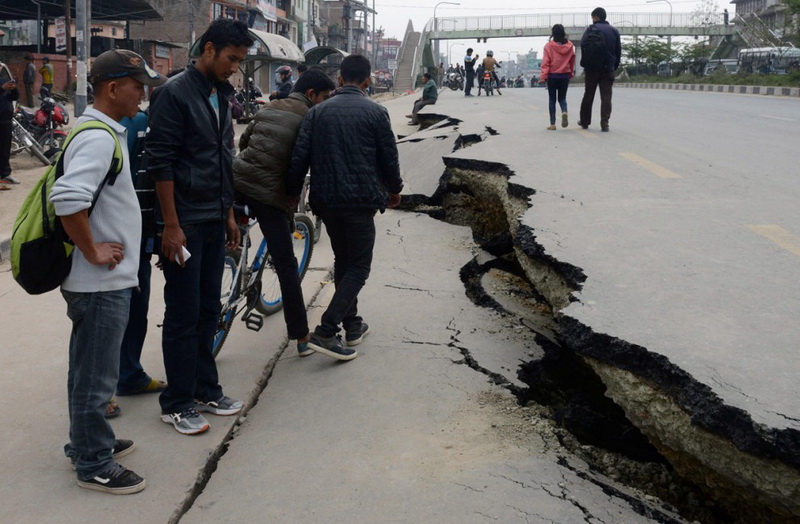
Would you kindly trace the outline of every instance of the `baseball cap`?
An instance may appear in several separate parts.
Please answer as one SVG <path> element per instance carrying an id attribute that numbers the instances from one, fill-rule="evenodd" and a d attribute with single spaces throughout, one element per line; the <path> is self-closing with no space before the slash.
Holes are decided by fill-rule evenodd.
<path id="1" fill-rule="evenodd" d="M 105 51 L 93 61 L 89 76 L 90 82 L 95 83 L 106 80 L 113 80 L 125 77 L 130 77 L 148 86 L 159 86 L 165 83 L 167 79 L 149 67 L 143 57 L 133 51 L 121 49 Z"/>

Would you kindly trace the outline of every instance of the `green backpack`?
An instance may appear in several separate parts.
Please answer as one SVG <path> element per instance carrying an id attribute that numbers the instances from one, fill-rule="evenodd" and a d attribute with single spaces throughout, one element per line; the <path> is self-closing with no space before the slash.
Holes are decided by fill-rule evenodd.
<path id="1" fill-rule="evenodd" d="M 55 164 L 49 166 L 24 201 L 15 221 L 11 241 L 11 255 L 12 275 L 27 293 L 34 295 L 47 292 L 59 287 L 71 270 L 71 255 L 74 247 L 64 229 L 49 198 L 55 181 L 64 174 L 63 153 L 77 134 L 88 129 L 105 129 L 115 138 L 115 148 L 113 158 L 108 172 L 94 195 L 89 215 L 94 207 L 101 191 L 105 184 L 113 185 L 123 166 L 123 155 L 121 145 L 114 131 L 106 124 L 97 120 L 90 120 L 81 123 L 72 129 L 65 142 L 62 151 L 58 155 Z"/>

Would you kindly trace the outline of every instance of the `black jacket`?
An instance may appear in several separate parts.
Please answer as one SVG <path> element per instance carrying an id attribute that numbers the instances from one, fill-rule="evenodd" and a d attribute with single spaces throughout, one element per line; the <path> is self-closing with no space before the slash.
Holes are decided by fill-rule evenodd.
<path id="1" fill-rule="evenodd" d="M 14 109 L 13 102 L 19 98 L 19 92 L 17 88 L 6 91 L 0 85 L 0 121 L 9 122 L 13 119 Z"/>
<path id="2" fill-rule="evenodd" d="M 150 129 L 146 138 L 146 145 L 148 172 L 154 181 L 174 181 L 176 208 L 181 225 L 221 220 L 226 220 L 233 198 L 232 155 L 230 143 L 233 132 L 228 102 L 234 90 L 228 82 L 213 83 L 191 64 L 184 72 L 173 77 L 165 84 L 156 90 L 150 105 Z M 209 99 L 212 88 L 216 88 L 219 98 L 219 122 Z"/>
<path id="3" fill-rule="evenodd" d="M 608 68 L 608 72 L 616 71 L 620 65 L 622 52 L 620 35 L 618 30 L 612 26 L 606 21 L 599 21 L 592 24 L 604 34 L 606 41 L 606 49 L 609 55 Z M 583 45 L 592 26 L 590 24 L 585 31 L 581 39 L 581 45 Z"/>
<path id="4" fill-rule="evenodd" d="M 307 169 L 311 167 L 311 181 L 309 200 L 311 206 L 323 209 L 374 209 L 383 211 L 387 203 L 387 192 L 400 193 L 404 185 L 400 175 L 396 141 L 386 108 L 370 100 L 356 86 L 345 86 L 331 99 L 310 109 L 303 120 L 293 153 L 287 186 L 288 196 L 299 196 Z"/>

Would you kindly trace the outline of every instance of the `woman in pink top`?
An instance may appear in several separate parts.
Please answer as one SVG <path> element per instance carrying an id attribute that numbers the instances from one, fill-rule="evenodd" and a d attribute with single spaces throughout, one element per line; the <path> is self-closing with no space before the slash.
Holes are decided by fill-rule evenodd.
<path id="1" fill-rule="evenodd" d="M 542 72 L 540 82 L 547 82 L 549 94 L 550 125 L 547 130 L 556 130 L 556 99 L 558 100 L 562 113 L 561 127 L 568 127 L 568 118 L 566 96 L 570 78 L 574 77 L 575 55 L 574 46 L 567 38 L 563 25 L 555 24 L 552 29 L 550 40 L 544 47 L 544 56 L 541 68 Z"/>

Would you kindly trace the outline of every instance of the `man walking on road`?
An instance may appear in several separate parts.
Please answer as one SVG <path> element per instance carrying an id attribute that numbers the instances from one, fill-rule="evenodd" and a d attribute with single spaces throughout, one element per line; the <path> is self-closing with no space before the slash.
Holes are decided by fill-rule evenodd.
<path id="1" fill-rule="evenodd" d="M 218 415 L 234 415 L 242 409 L 243 402 L 224 396 L 211 348 L 221 308 L 220 293 L 226 245 L 230 250 L 239 246 L 240 233 L 233 214 L 232 140 L 233 134 L 228 100 L 234 89 L 227 81 L 245 58 L 253 41 L 244 22 L 217 18 L 200 38 L 201 57 L 156 92 L 150 107 L 150 130 L 146 138 L 148 171 L 155 183 L 161 222 L 161 261 L 166 282 L 164 290 L 165 306 L 162 347 L 168 385 L 160 396 L 162 421 L 171 424 L 180 434 L 198 434 L 210 428 L 202 412 Z"/>
<path id="2" fill-rule="evenodd" d="M 578 123 L 583 129 L 587 129 L 591 123 L 592 107 L 596 91 L 599 86 L 601 100 L 601 131 L 609 132 L 609 121 L 612 109 L 612 89 L 615 71 L 619 68 L 621 57 L 621 41 L 619 32 L 605 20 L 607 16 L 605 9 L 598 7 L 591 12 L 593 24 L 588 27 L 583 35 L 580 43 L 582 54 L 580 65 L 584 68 L 585 80 L 585 90 L 580 109 L 580 118 Z"/>
<path id="3" fill-rule="evenodd" d="M 245 196 L 245 202 L 254 212 L 267 244 L 278 277 L 284 305 L 283 312 L 289 340 L 297 340 L 297 348 L 299 356 L 307 356 L 315 352 L 308 348 L 309 332 L 305 303 L 298 274 L 298 265 L 293 248 L 292 236 L 294 232 L 293 220 L 291 210 L 297 205 L 289 199 L 286 192 L 286 173 L 291 161 L 293 148 L 303 119 L 311 107 L 328 99 L 335 86 L 326 73 L 317 68 L 306 71 L 298 80 L 288 98 L 272 101 L 258 112 L 243 134 L 239 142 L 240 153 L 234 161 L 233 167 L 235 188 Z"/>
<path id="4" fill-rule="evenodd" d="M 311 335 L 309 347 L 316 351 L 340 360 L 352 360 L 358 353 L 351 347 L 362 343 L 370 328 L 357 313 L 357 298 L 369 275 L 376 235 L 374 217 L 376 211 L 398 206 L 403 183 L 400 175 L 397 145 L 387 110 L 365 96 L 365 91 L 370 83 L 371 66 L 367 58 L 360 55 L 350 55 L 342 60 L 339 79 L 341 88 L 337 96 L 310 109 L 302 123 L 294 151 L 287 184 L 287 192 L 290 197 L 299 198 L 307 169 L 311 167 L 309 202 L 326 227 L 334 254 L 334 274 L 335 292 L 318 326 Z M 343 346 L 338 333 L 344 326 L 347 349 Z"/>
<path id="5" fill-rule="evenodd" d="M 65 447 L 65 454 L 74 462 L 79 487 L 114 494 L 130 494 L 143 490 L 146 484 L 144 479 L 114 461 L 134 450 L 134 443 L 129 440 L 116 440 L 114 432 L 105 417 L 107 402 L 114 393 L 119 371 L 120 346 L 127 323 L 131 292 L 138 285 L 139 247 L 141 231 L 139 206 L 131 175 L 128 154 L 122 153 L 122 171 L 116 172 L 117 149 L 125 140 L 125 127 L 118 122 L 124 117 L 134 117 L 144 96 L 144 85 L 157 86 L 166 80 L 148 67 L 141 56 L 126 50 L 112 50 L 102 54 L 93 62 L 90 75 L 95 95 L 94 106 L 85 111 L 78 124 L 94 120 L 102 122 L 109 129 L 89 129 L 74 136 L 63 154 L 64 173 L 53 186 L 51 200 L 67 234 L 74 242 L 71 270 L 61 286 L 72 328 L 69 346 L 68 399 L 70 422 L 70 442 Z"/>

